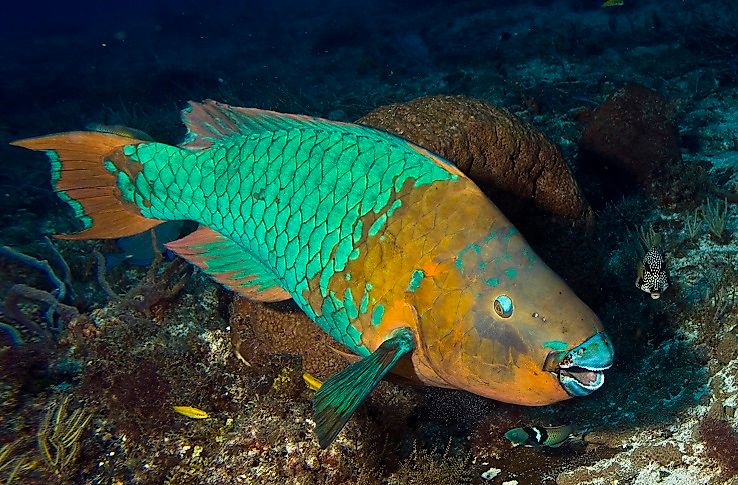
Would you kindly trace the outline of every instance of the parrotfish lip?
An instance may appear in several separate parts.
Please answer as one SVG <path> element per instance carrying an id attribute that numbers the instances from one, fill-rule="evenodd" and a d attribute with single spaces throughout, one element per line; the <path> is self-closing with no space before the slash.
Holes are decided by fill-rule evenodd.
<path id="1" fill-rule="evenodd" d="M 549 353 L 544 369 L 556 375 L 561 385 L 568 394 L 575 397 L 588 395 L 602 386 L 605 380 L 604 371 L 612 366 L 614 354 L 612 343 L 606 333 L 600 332 L 591 337 L 583 343 L 576 347 L 567 351 Z"/>

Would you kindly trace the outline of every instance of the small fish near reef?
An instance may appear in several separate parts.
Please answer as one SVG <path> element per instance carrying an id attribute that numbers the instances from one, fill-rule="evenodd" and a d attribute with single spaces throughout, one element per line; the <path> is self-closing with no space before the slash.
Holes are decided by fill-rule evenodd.
<path id="1" fill-rule="evenodd" d="M 514 428 L 506 432 L 504 436 L 512 443 L 513 447 L 521 445 L 528 447 L 545 447 L 556 448 L 561 446 L 572 439 L 576 429 L 570 425 L 548 427 L 544 426 L 535 426 Z"/>
<path id="2" fill-rule="evenodd" d="M 323 382 L 312 375 L 308 373 L 304 373 L 303 378 L 308 388 L 314 391 L 318 391 L 322 386 Z"/>
<path id="3" fill-rule="evenodd" d="M 524 426 L 521 428 L 514 428 L 505 433 L 505 437 L 511 442 L 513 446 L 526 446 L 538 448 L 556 448 L 572 440 L 575 431 L 575 427 L 567 424 L 560 426 Z"/>
<path id="4" fill-rule="evenodd" d="M 658 246 L 654 246 L 648 250 L 643 258 L 638 265 L 635 283 L 636 287 L 645 292 L 650 294 L 652 299 L 659 299 L 663 292 L 667 290 L 670 284 L 666 264 L 665 256 L 663 250 Z"/>
<path id="5" fill-rule="evenodd" d="M 179 147 L 102 132 L 70 132 L 17 141 L 13 145 L 46 152 L 51 160 L 52 182 L 57 193 L 70 204 L 86 227 L 81 232 L 56 236 L 63 239 L 120 238 L 145 231 L 169 220 L 194 220 L 202 226 L 197 231 L 166 246 L 195 265 L 218 282 L 245 297 L 261 301 L 293 300 L 314 322 L 360 359 L 324 382 L 312 398 L 319 445 L 328 447 L 360 404 L 391 369 L 421 384 L 469 391 L 492 399 L 534 407 L 588 394 L 601 387 L 613 359 L 613 347 L 598 318 L 534 252 L 512 224 L 469 178 L 450 162 L 406 140 L 370 127 L 209 102 L 193 103 L 181 113 L 189 133 Z"/>
<path id="6" fill-rule="evenodd" d="M 619 7 L 624 5 L 624 0 L 606 0 L 601 6 L 602 8 L 606 8 Z"/>
<path id="7" fill-rule="evenodd" d="M 194 407 L 188 406 L 173 406 L 173 410 L 178 413 L 187 417 L 195 419 L 205 419 L 209 418 L 208 413 L 200 409 Z"/>
<path id="8" fill-rule="evenodd" d="M 98 123 L 90 123 L 86 125 L 86 130 L 104 133 L 113 134 L 134 139 L 145 141 L 156 141 L 149 134 L 141 130 L 122 125 L 109 125 Z"/>

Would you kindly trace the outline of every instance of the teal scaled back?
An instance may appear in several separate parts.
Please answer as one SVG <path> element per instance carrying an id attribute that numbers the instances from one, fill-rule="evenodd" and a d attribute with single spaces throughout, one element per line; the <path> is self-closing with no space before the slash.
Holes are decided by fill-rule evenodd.
<path id="1" fill-rule="evenodd" d="M 248 252 L 276 277 L 304 311 L 335 339 L 359 355 L 369 355 L 369 350 L 360 343 L 361 333 L 352 322 L 351 302 L 345 302 L 345 295 L 335 295 L 328 286 L 331 277 L 351 260 L 361 257 L 361 239 L 377 235 L 402 202 L 396 195 L 406 182 L 419 186 L 457 177 L 440 166 L 430 163 L 407 142 L 386 133 L 366 127 L 328 122 L 308 122 L 270 113 L 270 127 L 254 126 L 250 118 L 240 120 L 239 113 L 229 112 L 225 115 L 240 130 L 215 139 L 209 147 L 199 150 L 174 147 L 158 143 L 143 143 L 124 147 L 123 153 L 144 166 L 133 181 L 117 171 L 118 182 L 127 200 L 137 203 L 143 216 L 160 219 L 192 219 L 217 231 Z M 303 294 L 313 278 L 319 278 L 323 305 L 313 309 Z M 371 211 L 377 216 L 370 228 L 363 227 L 360 219 Z"/>

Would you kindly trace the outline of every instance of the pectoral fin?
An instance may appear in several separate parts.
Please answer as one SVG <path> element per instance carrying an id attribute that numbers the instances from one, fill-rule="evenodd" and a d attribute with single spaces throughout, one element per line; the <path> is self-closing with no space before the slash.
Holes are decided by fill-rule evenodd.
<path id="1" fill-rule="evenodd" d="M 166 247 L 191 263 L 197 266 L 217 282 L 251 300 L 268 302 L 281 301 L 291 298 L 291 294 L 279 286 L 280 282 L 272 270 L 265 265 L 254 255 L 237 244 L 232 240 L 205 226 L 201 226 L 198 230 L 183 238 L 167 243 Z"/>
<path id="2" fill-rule="evenodd" d="M 384 341 L 376 351 L 363 359 L 350 365 L 327 380 L 313 396 L 313 417 L 316 423 L 316 430 L 321 448 L 325 448 L 330 445 L 361 403 L 372 391 L 402 356 L 413 350 L 415 346 L 412 331 L 406 327 L 395 330 L 390 338 Z"/>

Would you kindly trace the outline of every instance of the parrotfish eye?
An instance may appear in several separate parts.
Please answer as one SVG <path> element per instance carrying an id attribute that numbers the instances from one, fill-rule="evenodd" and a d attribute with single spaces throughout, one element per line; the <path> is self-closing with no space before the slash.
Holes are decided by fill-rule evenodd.
<path id="1" fill-rule="evenodd" d="M 511 298 L 506 295 L 501 295 L 494 299 L 494 307 L 495 311 L 500 317 L 504 318 L 508 318 L 512 315 L 513 311 L 513 304 Z"/>

